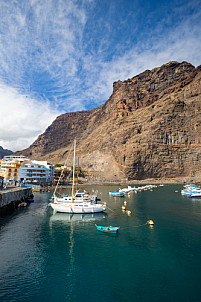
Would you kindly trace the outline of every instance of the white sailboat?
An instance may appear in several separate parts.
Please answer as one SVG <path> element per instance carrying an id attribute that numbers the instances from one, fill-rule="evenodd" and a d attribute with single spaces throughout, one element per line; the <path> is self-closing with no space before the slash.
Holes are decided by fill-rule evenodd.
<path id="1" fill-rule="evenodd" d="M 74 194 L 75 171 L 75 157 L 76 143 L 76 139 L 74 142 L 74 149 L 73 170 L 73 176 L 72 195 L 70 196 L 65 196 L 61 198 L 57 197 L 56 194 L 56 188 L 52 198 L 53 202 L 49 203 L 49 207 L 50 205 L 54 212 L 67 213 L 78 214 L 93 213 L 97 213 L 104 212 L 107 208 L 107 207 L 106 203 L 96 203 L 96 199 L 92 197 L 88 197 L 90 196 L 79 191 Z"/>

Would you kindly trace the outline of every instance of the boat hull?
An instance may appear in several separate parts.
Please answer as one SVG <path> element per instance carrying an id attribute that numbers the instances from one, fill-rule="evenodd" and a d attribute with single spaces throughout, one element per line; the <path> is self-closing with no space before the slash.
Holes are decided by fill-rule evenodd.
<path id="1" fill-rule="evenodd" d="M 196 194 L 191 194 L 191 196 L 189 197 L 194 198 L 201 198 L 201 194 L 198 194 L 194 193 Z"/>
<path id="2" fill-rule="evenodd" d="M 119 229 L 119 227 L 105 226 L 103 226 L 95 225 L 97 230 L 105 233 L 113 234 L 117 234 Z"/>
<path id="3" fill-rule="evenodd" d="M 76 204 L 71 204 L 59 203 L 61 204 L 55 203 L 50 203 L 49 205 L 55 212 L 64 213 L 77 214 L 96 213 L 104 212 L 107 208 L 106 205 L 100 204 L 90 204 L 86 205 Z"/>

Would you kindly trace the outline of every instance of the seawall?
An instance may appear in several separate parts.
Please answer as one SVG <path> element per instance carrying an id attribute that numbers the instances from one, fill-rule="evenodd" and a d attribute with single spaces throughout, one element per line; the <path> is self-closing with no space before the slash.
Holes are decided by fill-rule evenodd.
<path id="1" fill-rule="evenodd" d="M 33 197 L 32 189 L 30 188 L 17 188 L 13 187 L 15 188 L 11 188 L 4 190 L 0 191 L 0 216 L 3 216 L 10 213 L 18 207 L 18 204 L 24 201 L 27 201 L 28 199 Z"/>

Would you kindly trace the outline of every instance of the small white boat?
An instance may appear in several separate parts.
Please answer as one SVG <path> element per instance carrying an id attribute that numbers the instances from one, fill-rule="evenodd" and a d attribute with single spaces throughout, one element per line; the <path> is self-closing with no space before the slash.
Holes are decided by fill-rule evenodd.
<path id="1" fill-rule="evenodd" d="M 124 197 L 125 195 L 125 193 L 124 192 L 120 192 L 116 191 L 116 192 L 109 191 L 109 195 L 111 196 L 118 197 Z"/>
<path id="2" fill-rule="evenodd" d="M 185 184 L 184 189 L 181 190 L 181 195 L 187 196 L 188 197 L 197 198 L 201 198 L 201 197 L 198 196 L 201 196 L 201 189 L 198 187 L 194 185 L 186 185 Z"/>

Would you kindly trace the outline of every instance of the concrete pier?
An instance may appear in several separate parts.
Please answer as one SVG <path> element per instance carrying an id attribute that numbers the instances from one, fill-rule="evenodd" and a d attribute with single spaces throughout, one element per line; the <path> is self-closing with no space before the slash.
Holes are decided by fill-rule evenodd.
<path id="1" fill-rule="evenodd" d="M 0 216 L 3 216 L 10 213 L 19 206 L 18 205 L 18 204 L 24 201 L 27 202 L 28 199 L 33 197 L 32 189 L 30 188 L 20 188 L 12 187 L 14 188 L 9 188 L 5 190 L 1 190 L 0 193 Z"/>

